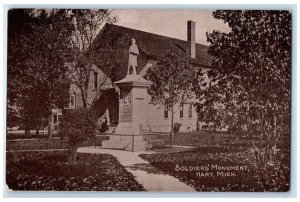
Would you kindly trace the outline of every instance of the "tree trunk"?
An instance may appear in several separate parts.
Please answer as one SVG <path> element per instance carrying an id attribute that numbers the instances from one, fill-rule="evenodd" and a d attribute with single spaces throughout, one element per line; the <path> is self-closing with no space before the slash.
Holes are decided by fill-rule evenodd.
<path id="1" fill-rule="evenodd" d="M 171 125 L 170 140 L 170 148 L 172 146 L 172 142 L 174 131 L 174 117 L 173 106 L 172 104 L 171 113 L 172 111 L 171 118 Z"/>
<path id="2" fill-rule="evenodd" d="M 77 147 L 70 147 L 69 150 L 69 163 L 72 164 L 76 164 L 77 154 Z"/>
<path id="3" fill-rule="evenodd" d="M 82 98 L 83 108 L 86 109 L 87 108 L 86 95 L 84 88 L 81 87 L 80 89 Z"/>
<path id="4" fill-rule="evenodd" d="M 36 128 L 36 135 L 39 136 L 39 130 L 40 129 Z"/>
<path id="5" fill-rule="evenodd" d="M 199 131 L 200 129 L 199 119 L 199 115 L 197 111 L 196 114 L 196 131 Z"/>
<path id="6" fill-rule="evenodd" d="M 51 130 L 52 120 L 52 113 L 50 109 L 48 117 L 48 137 L 49 139 L 52 138 Z"/>
<path id="7" fill-rule="evenodd" d="M 95 132 L 94 135 L 95 133 L 94 138 L 94 145 L 96 149 L 97 143 L 97 135 L 96 137 L 97 134 L 95 130 Z M 101 136 L 101 131 L 100 134 Z"/>

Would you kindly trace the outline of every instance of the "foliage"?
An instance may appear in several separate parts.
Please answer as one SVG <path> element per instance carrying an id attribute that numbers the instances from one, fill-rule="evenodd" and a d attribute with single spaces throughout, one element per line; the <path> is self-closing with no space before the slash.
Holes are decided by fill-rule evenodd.
<path id="1" fill-rule="evenodd" d="M 92 70 L 93 59 L 99 57 L 99 53 L 91 50 L 91 46 L 93 43 L 96 36 L 99 32 L 103 24 L 108 23 L 112 23 L 116 22 L 117 18 L 112 15 L 112 10 L 102 9 L 73 9 L 69 11 L 71 16 L 72 16 L 75 29 L 71 40 L 72 44 L 72 50 L 74 55 L 73 60 L 68 66 L 69 68 L 69 76 L 73 84 L 80 89 L 82 97 L 83 103 L 83 108 L 87 108 L 90 103 L 88 103 L 88 95 L 90 76 Z M 96 88 L 100 90 L 107 80 L 109 75 L 105 75 L 101 80 Z M 98 99 L 99 95 L 94 96 L 96 97 L 90 98 L 93 100 Z"/>
<path id="2" fill-rule="evenodd" d="M 139 156 L 150 162 L 154 166 L 166 173 L 175 177 L 189 185 L 193 186 L 198 191 L 219 191 L 256 192 L 271 191 L 275 192 L 289 191 L 289 151 L 283 151 L 276 156 L 277 161 L 272 165 L 268 165 L 267 174 L 268 178 L 261 178 L 259 172 L 259 168 L 255 165 L 253 155 L 247 151 L 240 149 L 236 147 L 232 148 L 216 147 L 202 147 L 194 151 L 186 152 L 166 153 L 146 154 L 142 154 Z M 220 166 L 247 166 L 248 169 L 236 171 L 231 170 L 230 173 L 235 173 L 230 176 L 224 176 L 220 175 L 220 170 L 211 168 L 215 165 Z M 212 173 L 212 176 L 203 176 L 199 173 Z"/>
<path id="3" fill-rule="evenodd" d="M 48 10 L 40 9 L 36 10 L 28 9 L 11 9 L 8 13 L 8 98 L 10 106 L 16 106 L 20 108 L 19 113 L 25 126 L 39 128 L 44 126 L 45 119 L 51 114 L 51 110 L 56 107 L 62 108 L 68 103 L 69 99 L 68 91 L 70 86 L 66 73 L 67 69 L 65 65 L 69 60 L 71 55 L 70 48 L 70 44 L 71 34 L 74 27 L 71 22 L 71 18 L 68 14 L 67 10 L 59 9 L 61 10 L 54 9 Z M 49 132 L 52 130 L 49 126 Z"/>
<path id="4" fill-rule="evenodd" d="M 95 135 L 96 122 L 96 118 L 94 115 L 94 113 L 89 110 L 80 109 L 80 110 L 69 111 L 69 112 L 64 114 L 61 123 L 61 125 L 59 133 L 63 139 L 63 142 L 65 142 L 68 144 L 70 152 L 70 162 L 75 163 L 76 161 L 77 149 L 81 143 L 85 141 L 94 137 Z"/>
<path id="5" fill-rule="evenodd" d="M 78 154 L 78 163 L 75 165 L 66 164 L 66 154 L 61 152 L 32 152 L 30 153 L 19 153 L 13 156 L 9 155 L 7 157 L 6 183 L 10 189 L 15 190 L 48 191 L 128 191 L 142 191 L 145 189 L 134 180 L 134 176 L 128 172 L 124 167 L 120 165 L 116 158 L 106 154 Z"/>
<path id="6" fill-rule="evenodd" d="M 153 83 L 147 92 L 152 96 L 152 102 L 157 105 L 163 106 L 170 110 L 174 105 L 180 103 L 185 102 L 192 97 L 191 85 L 191 81 L 193 81 L 195 73 L 195 67 L 191 63 L 189 59 L 188 55 L 184 56 L 177 55 L 177 54 L 170 50 L 163 55 L 159 58 L 157 64 L 147 70 L 145 77 L 146 78 L 153 82 Z"/>
<path id="7" fill-rule="evenodd" d="M 99 33 L 90 47 L 87 52 L 87 56 L 90 60 L 91 63 L 96 65 L 105 75 L 101 78 L 99 78 L 99 82 L 95 96 L 90 104 L 91 108 L 98 104 L 96 102 L 100 100 L 99 98 L 105 94 L 101 90 L 106 81 L 107 83 L 108 77 L 113 83 L 118 79 L 120 75 L 123 77 L 125 73 L 121 71 L 127 71 L 122 67 L 127 67 L 128 63 L 128 52 L 129 44 L 131 36 L 121 34 L 116 30 L 112 28 L 105 29 L 104 27 Z M 108 24 L 104 25 L 107 26 L 111 26 Z"/>
<path id="8" fill-rule="evenodd" d="M 76 29 L 72 38 L 73 48 L 80 52 L 81 51 L 86 51 L 90 46 L 104 23 L 112 23 L 116 22 L 117 18 L 115 16 L 111 16 L 112 14 L 112 10 L 102 9 L 73 9 L 69 11 L 71 16 L 72 16 L 74 21 L 73 22 L 75 26 Z"/>
<path id="9" fill-rule="evenodd" d="M 200 120 L 211 125 L 216 129 L 227 128 L 231 134 L 248 137 L 261 140 L 253 143 L 253 152 L 260 167 L 262 173 L 266 171 L 268 164 L 276 152 L 276 145 L 280 135 L 288 136 L 290 132 L 290 118 L 291 54 L 291 13 L 288 11 L 216 11 L 212 14 L 215 18 L 220 19 L 227 23 L 232 30 L 228 33 L 224 33 L 217 31 L 207 34 L 207 39 L 211 44 L 208 52 L 216 58 L 212 62 L 212 69 L 206 73 L 210 81 L 209 83 L 204 79 L 205 71 L 199 71 L 198 76 L 198 81 L 194 86 L 195 92 L 200 102 L 197 107 L 200 116 Z"/>
<path id="10" fill-rule="evenodd" d="M 9 103 L 9 100 L 7 100 L 8 104 L 7 102 L 7 110 L 6 114 L 7 113 L 6 117 L 7 117 L 6 121 L 7 123 L 7 127 L 11 127 L 18 126 L 21 124 L 21 117 L 19 117 L 17 108 L 13 106 Z"/>
<path id="11" fill-rule="evenodd" d="M 192 65 L 190 59 L 188 55 L 177 55 L 173 50 L 169 50 L 159 58 L 157 64 L 147 70 L 145 78 L 153 82 L 148 91 L 149 95 L 151 96 L 151 100 L 154 105 L 158 105 L 166 109 L 171 112 L 171 131 L 170 136 L 172 136 L 174 128 L 173 118 L 174 114 L 177 110 L 175 109 L 175 105 L 179 105 L 188 101 L 193 96 L 192 89 L 192 82 L 194 81 L 196 73 L 196 66 Z"/>

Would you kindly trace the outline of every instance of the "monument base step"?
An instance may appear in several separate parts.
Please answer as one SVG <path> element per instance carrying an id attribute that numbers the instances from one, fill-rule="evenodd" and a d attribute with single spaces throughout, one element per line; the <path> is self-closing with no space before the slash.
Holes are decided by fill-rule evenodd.
<path id="1" fill-rule="evenodd" d="M 104 140 L 106 141 L 102 141 L 102 148 L 113 149 L 128 150 L 128 146 L 130 145 L 130 142 L 126 141 L 118 141 Z"/>
<path id="2" fill-rule="evenodd" d="M 151 140 L 148 142 L 147 143 L 147 149 L 155 149 L 160 148 L 164 146 L 164 141 L 162 140 L 157 139 L 155 140 Z"/>
<path id="3" fill-rule="evenodd" d="M 146 141 L 158 140 L 158 138 L 157 134 L 149 134 L 151 133 L 144 135 L 145 142 Z"/>
<path id="4" fill-rule="evenodd" d="M 113 149 L 117 149 L 129 151 L 143 151 L 147 149 L 147 142 L 143 141 L 134 141 L 134 144 L 132 144 L 132 141 L 128 141 L 112 140 L 104 140 L 106 141 L 102 141 L 102 148 Z"/>
<path id="5" fill-rule="evenodd" d="M 113 149 L 117 149 L 129 151 L 143 151 L 145 150 L 159 148 L 164 146 L 164 141 L 156 138 L 158 137 L 156 136 L 151 136 L 153 137 L 147 136 L 134 136 L 134 139 L 132 136 L 124 135 L 110 135 L 110 139 L 108 140 L 102 141 L 102 148 Z"/>

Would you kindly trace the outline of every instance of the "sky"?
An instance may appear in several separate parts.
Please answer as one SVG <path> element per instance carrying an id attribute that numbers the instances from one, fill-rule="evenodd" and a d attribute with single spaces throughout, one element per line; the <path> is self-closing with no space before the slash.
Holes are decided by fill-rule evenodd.
<path id="1" fill-rule="evenodd" d="M 219 30 L 225 32 L 229 32 L 230 28 L 222 20 L 218 20 L 212 17 L 212 10 L 154 10 L 148 9 L 150 10 L 114 10 L 113 12 L 118 18 L 118 22 L 114 24 L 126 27 L 144 31 L 161 35 L 184 40 L 187 40 L 187 21 L 192 20 L 196 22 L 196 42 L 202 44 L 209 45 L 206 38 L 206 32 L 211 32 L 214 30 Z"/>

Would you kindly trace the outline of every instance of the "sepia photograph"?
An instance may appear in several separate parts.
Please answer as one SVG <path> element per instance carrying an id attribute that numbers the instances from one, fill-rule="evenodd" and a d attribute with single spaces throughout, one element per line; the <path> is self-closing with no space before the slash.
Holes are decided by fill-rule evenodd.
<path id="1" fill-rule="evenodd" d="M 89 191 L 112 192 L 290 192 L 291 133 L 292 10 L 284 10 L 135 9 L 107 9 L 9 8 L 7 14 L 7 57 L 5 167 L 6 191 Z"/>

